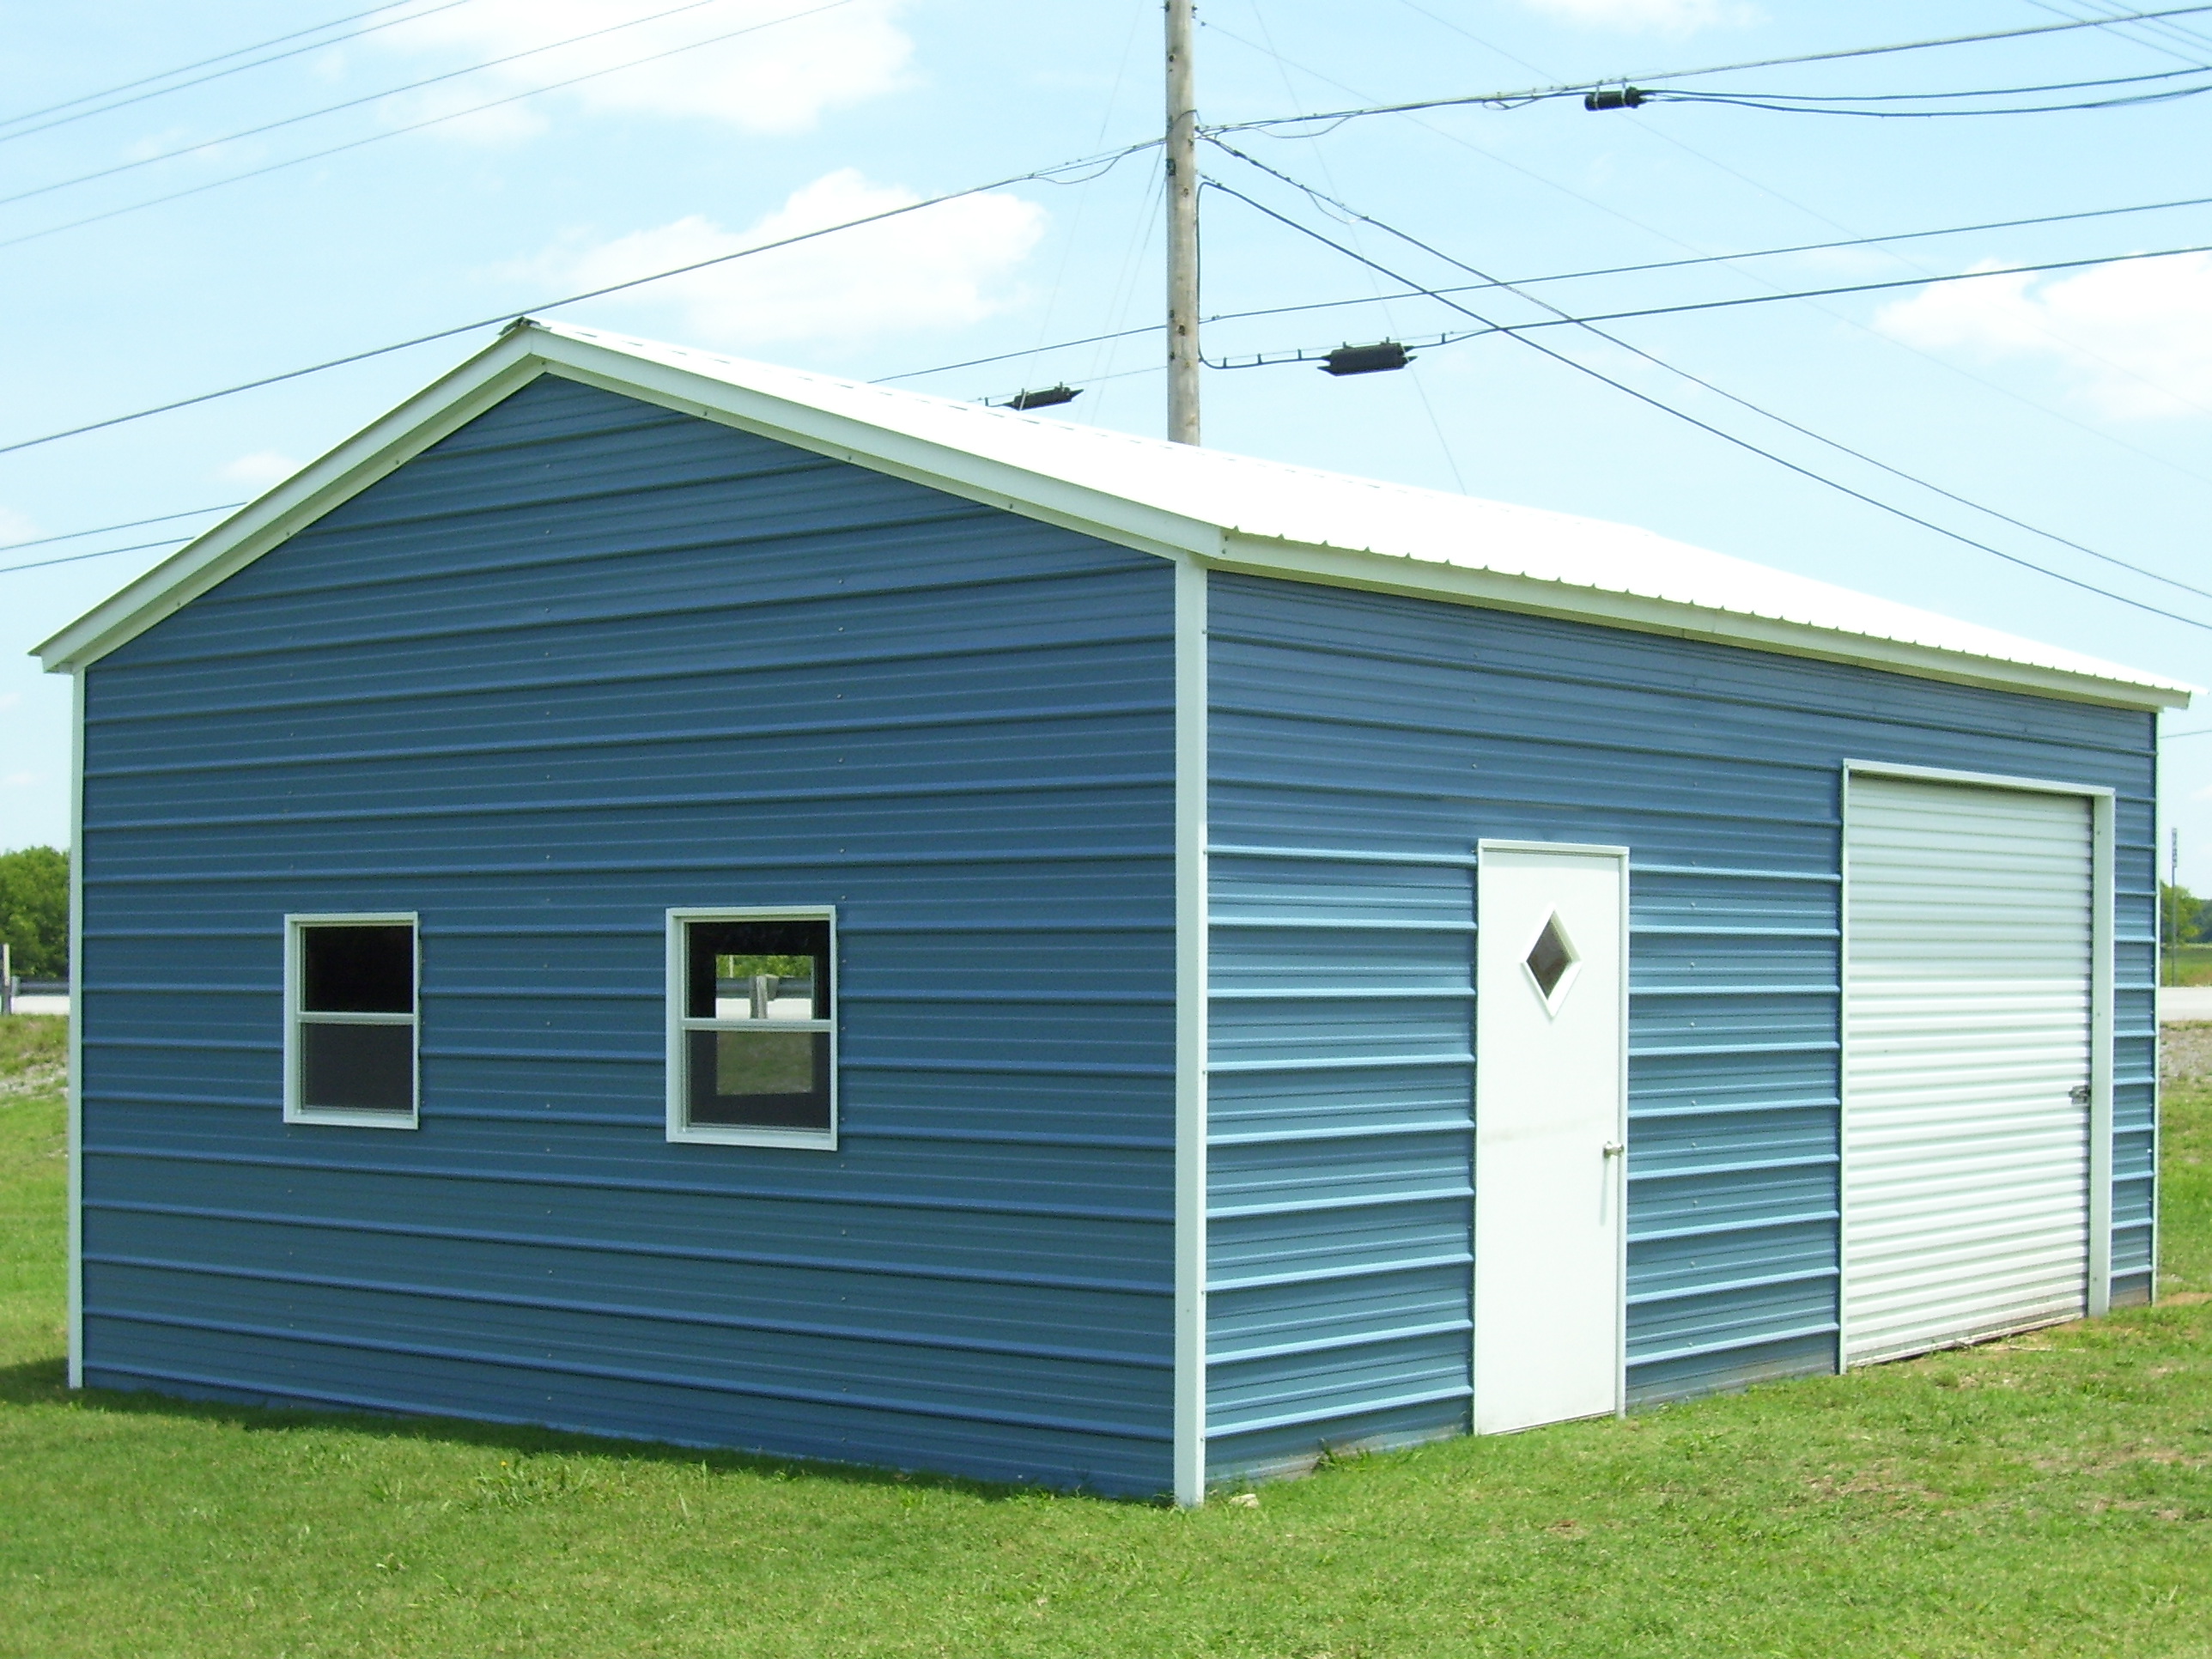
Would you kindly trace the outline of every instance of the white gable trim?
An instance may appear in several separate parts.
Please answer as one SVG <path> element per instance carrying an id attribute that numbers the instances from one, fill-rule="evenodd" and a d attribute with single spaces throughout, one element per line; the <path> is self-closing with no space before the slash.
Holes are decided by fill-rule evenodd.
<path id="1" fill-rule="evenodd" d="M 375 422 L 200 536 L 33 649 L 48 672 L 76 672 L 123 646 L 489 409 L 541 373 L 541 366 L 518 330 L 426 388 Z"/>
<path id="2" fill-rule="evenodd" d="M 1511 611 L 1875 668 L 1948 682 L 2148 711 L 2188 705 L 2192 688 L 2113 666 L 2039 662 L 1439 560 L 1286 542 L 1260 537 L 682 366 L 559 328 L 526 322 L 368 428 L 197 539 L 35 649 L 49 671 L 75 672 L 118 648 L 541 374 L 550 373 L 1160 556 L 1193 556 L 1220 569 Z"/>

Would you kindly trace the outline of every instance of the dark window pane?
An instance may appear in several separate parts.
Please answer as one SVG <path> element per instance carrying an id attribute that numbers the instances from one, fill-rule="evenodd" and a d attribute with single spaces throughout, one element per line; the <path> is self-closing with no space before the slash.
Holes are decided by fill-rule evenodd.
<path id="1" fill-rule="evenodd" d="M 1555 915 L 1549 919 L 1525 960 L 1528 967 L 1546 997 L 1549 998 L 1570 966 L 1577 957 L 1566 940 Z"/>
<path id="2" fill-rule="evenodd" d="M 687 966 L 686 1015 L 693 1018 L 831 1018 L 830 923 L 825 920 L 763 919 L 686 923 Z"/>
<path id="3" fill-rule="evenodd" d="M 410 1114 L 414 1109 L 414 1030 L 410 1025 L 333 1024 L 302 1021 L 299 1027 L 301 1050 L 301 1105 L 307 1109 L 337 1109 Z"/>
<path id="4" fill-rule="evenodd" d="M 314 1012 L 372 1012 L 410 1013 L 415 1012 L 415 948 L 413 927 L 404 924 L 313 925 L 301 927 L 302 1011 Z"/>
<path id="5" fill-rule="evenodd" d="M 829 1033 L 712 1030 L 696 1030 L 687 1033 L 690 1121 L 694 1124 L 828 1132 L 830 1127 Z"/>

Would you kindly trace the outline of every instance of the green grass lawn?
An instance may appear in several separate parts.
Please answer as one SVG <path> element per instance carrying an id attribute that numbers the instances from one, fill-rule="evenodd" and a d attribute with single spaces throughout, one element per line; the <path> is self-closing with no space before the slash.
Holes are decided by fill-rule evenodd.
<path id="1" fill-rule="evenodd" d="M 1357 1460 L 1198 1513 L 463 1425 L 219 1408 L 62 1388 L 62 1115 L 52 1066 L 60 1022 L 0 1022 L 0 1653 L 3 1655 L 1231 1655 L 1309 1659 L 1423 1656 L 2212 1656 L 2212 1090 L 2168 1094 L 2165 1304 L 1973 1350 L 1605 1421 Z"/>
<path id="2" fill-rule="evenodd" d="M 2160 953 L 2160 976 L 2163 983 L 2185 986 L 2212 985 L 2212 944 L 2188 944 L 2165 947 Z"/>

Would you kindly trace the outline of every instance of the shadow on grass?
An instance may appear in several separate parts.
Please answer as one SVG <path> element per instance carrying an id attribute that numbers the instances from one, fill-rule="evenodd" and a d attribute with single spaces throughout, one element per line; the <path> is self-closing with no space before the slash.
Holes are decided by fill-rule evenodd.
<path id="1" fill-rule="evenodd" d="M 64 1360 L 56 1357 L 0 1366 L 0 1412 L 42 1405 L 112 1415 L 215 1425 L 249 1433 L 341 1432 L 383 1440 L 433 1443 L 520 1456 L 559 1455 L 596 1457 L 625 1464 L 676 1466 L 782 1480 L 802 1479 L 887 1490 L 943 1492 L 989 1502 L 1030 1499 L 1045 1495 L 1118 1503 L 1146 1503 L 1079 1487 L 1048 1486 L 1040 1483 L 994 1483 L 927 1471 L 907 1471 L 745 1452 L 727 1448 L 611 1437 L 538 1426 L 432 1416 L 399 1416 L 301 1406 L 265 1407 L 143 1390 L 69 1389 Z"/>

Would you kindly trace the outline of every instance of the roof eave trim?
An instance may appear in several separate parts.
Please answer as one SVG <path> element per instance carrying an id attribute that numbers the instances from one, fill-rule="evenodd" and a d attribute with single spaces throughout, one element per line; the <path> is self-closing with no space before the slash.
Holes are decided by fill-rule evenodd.
<path id="1" fill-rule="evenodd" d="M 551 371 L 567 378 L 759 435 L 1013 513 L 1163 556 L 1219 555 L 1224 537 L 1219 526 L 947 445 L 555 331 L 531 329 L 534 347 Z"/>
<path id="2" fill-rule="evenodd" d="M 48 672 L 79 671 L 119 647 L 445 437 L 544 371 L 524 331 L 511 332 L 182 548 L 33 649 Z"/>
<path id="3" fill-rule="evenodd" d="M 1217 569 L 1470 605 L 1873 668 L 1959 684 L 2152 712 L 2189 706 L 2195 689 L 2157 681 L 2126 681 L 1841 630 L 1785 619 L 1720 611 L 1678 601 L 1397 556 L 1297 544 L 1230 532 L 1221 554 L 1206 562 Z"/>

